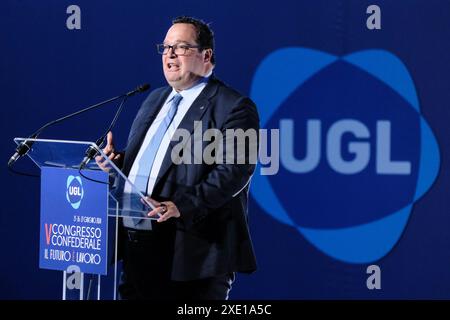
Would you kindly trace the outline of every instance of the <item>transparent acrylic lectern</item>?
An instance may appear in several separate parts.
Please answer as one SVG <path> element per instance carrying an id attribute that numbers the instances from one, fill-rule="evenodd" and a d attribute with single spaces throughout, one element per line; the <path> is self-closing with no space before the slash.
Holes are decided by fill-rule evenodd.
<path id="1" fill-rule="evenodd" d="M 62 299 L 99 299 L 115 300 L 117 296 L 118 270 L 118 230 L 120 217 L 129 217 L 140 220 L 147 219 L 153 220 L 156 218 L 148 218 L 147 213 L 154 208 L 152 204 L 144 200 L 144 194 L 135 187 L 115 164 L 92 142 L 52 140 L 42 139 L 14 138 L 17 145 L 24 141 L 33 142 L 27 155 L 39 168 L 48 167 L 72 169 L 78 169 L 81 176 L 88 179 L 90 174 L 96 171 L 107 172 L 109 177 L 107 214 L 109 235 L 108 240 L 108 258 L 109 263 L 107 276 L 85 274 L 73 269 L 63 271 L 63 288 Z M 102 168 L 100 168 L 97 161 L 93 158 L 80 172 L 79 168 L 89 146 L 95 148 L 102 158 Z"/>

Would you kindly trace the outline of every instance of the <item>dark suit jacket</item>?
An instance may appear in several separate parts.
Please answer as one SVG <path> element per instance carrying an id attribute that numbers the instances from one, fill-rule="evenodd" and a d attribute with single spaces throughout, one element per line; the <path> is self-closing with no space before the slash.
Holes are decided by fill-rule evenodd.
<path id="1" fill-rule="evenodd" d="M 157 225 L 158 231 L 170 233 L 170 224 L 173 228 L 173 233 L 170 251 L 172 263 L 171 279 L 185 281 L 220 275 L 233 272 L 253 272 L 256 268 L 256 262 L 247 222 L 247 208 L 249 183 L 255 168 L 255 164 L 212 164 L 174 164 L 171 159 L 171 153 L 174 146 L 179 141 L 172 141 L 165 156 L 151 197 L 160 201 L 174 201 L 181 214 L 181 218 L 172 218 L 165 222 Z M 206 86 L 187 112 L 179 127 L 194 133 L 194 121 L 201 121 L 203 131 L 215 127 L 224 133 L 226 129 L 240 128 L 244 130 L 252 128 L 259 132 L 259 119 L 255 104 L 248 98 L 243 96 L 211 75 Z M 153 90 L 142 105 L 132 125 L 124 158 L 123 171 L 128 175 L 147 131 L 172 89 L 170 86 Z M 209 142 L 202 142 L 202 148 L 206 146 Z"/>

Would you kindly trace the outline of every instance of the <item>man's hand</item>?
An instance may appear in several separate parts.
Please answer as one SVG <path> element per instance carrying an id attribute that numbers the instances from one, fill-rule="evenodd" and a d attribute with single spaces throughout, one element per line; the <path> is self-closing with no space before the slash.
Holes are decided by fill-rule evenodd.
<path id="1" fill-rule="evenodd" d="M 114 146 L 113 139 L 113 135 L 111 131 L 107 133 L 107 143 L 106 147 L 102 150 L 105 154 L 114 164 L 118 165 L 122 160 L 123 154 L 121 153 L 116 153 Z M 95 159 L 97 165 L 104 171 L 109 173 L 110 167 L 107 166 L 107 161 L 103 158 L 100 156 L 96 156 Z"/>
<path id="2" fill-rule="evenodd" d="M 150 217 L 160 216 L 157 222 L 163 222 L 173 217 L 177 218 L 180 217 L 180 213 L 178 209 L 175 204 L 171 201 L 169 201 L 159 202 L 149 197 L 146 197 L 145 200 L 151 203 L 155 208 L 147 214 Z"/>

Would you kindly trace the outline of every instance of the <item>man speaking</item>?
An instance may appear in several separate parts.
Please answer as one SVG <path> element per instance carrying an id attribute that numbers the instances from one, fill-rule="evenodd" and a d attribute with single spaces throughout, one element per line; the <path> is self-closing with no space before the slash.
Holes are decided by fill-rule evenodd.
<path id="1" fill-rule="evenodd" d="M 257 151 L 257 141 L 249 139 L 249 145 L 239 152 L 225 147 L 221 149 L 225 160 L 212 163 L 200 161 L 209 141 L 200 141 L 201 149 L 199 154 L 193 138 L 188 141 L 193 147 L 181 150 L 192 152 L 194 160 L 177 163 L 173 162 L 174 133 L 180 129 L 192 133 L 200 127 L 202 132 L 213 129 L 223 134 L 218 142 L 224 146 L 232 132 L 259 131 L 259 117 L 254 103 L 216 78 L 213 72 L 215 63 L 213 31 L 203 21 L 189 17 L 180 17 L 173 20 L 162 44 L 157 45 L 157 50 L 162 56 L 163 71 L 169 86 L 153 90 L 143 103 L 132 125 L 125 152 L 117 152 L 114 147 L 112 133 L 108 133 L 108 143 L 104 151 L 156 207 L 148 214 L 158 220 L 124 218 L 120 238 L 123 261 L 123 271 L 119 292 L 122 299 L 178 299 L 182 300 L 227 299 L 236 272 L 250 273 L 256 269 L 256 262 L 247 221 L 248 192 L 256 161 L 252 161 Z"/>

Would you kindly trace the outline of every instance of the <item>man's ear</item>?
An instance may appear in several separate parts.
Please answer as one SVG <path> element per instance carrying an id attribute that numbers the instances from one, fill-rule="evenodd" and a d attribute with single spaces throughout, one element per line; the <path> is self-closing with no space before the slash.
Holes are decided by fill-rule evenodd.
<path id="1" fill-rule="evenodd" d="M 205 49 L 204 52 L 204 60 L 205 64 L 207 62 L 211 62 L 212 54 L 212 50 L 210 47 L 209 49 Z"/>

